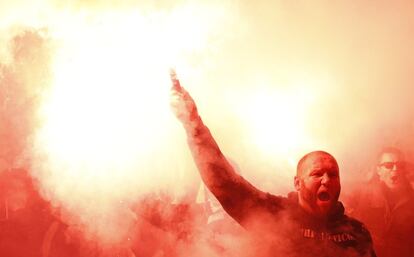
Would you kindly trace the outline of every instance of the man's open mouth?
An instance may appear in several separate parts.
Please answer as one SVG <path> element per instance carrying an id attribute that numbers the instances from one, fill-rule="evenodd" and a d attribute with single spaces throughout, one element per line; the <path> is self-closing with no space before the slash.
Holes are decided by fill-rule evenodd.
<path id="1" fill-rule="evenodd" d="M 330 196 L 328 192 L 319 192 L 317 196 L 320 201 L 328 201 L 330 200 Z"/>

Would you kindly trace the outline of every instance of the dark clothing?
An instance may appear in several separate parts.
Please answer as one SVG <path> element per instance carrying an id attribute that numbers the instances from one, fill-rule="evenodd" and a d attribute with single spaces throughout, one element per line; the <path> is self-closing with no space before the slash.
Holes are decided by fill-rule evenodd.
<path id="1" fill-rule="evenodd" d="M 276 246 L 271 242 L 267 242 L 267 245 L 259 245 L 264 256 L 269 256 L 275 251 L 292 251 L 291 255 L 286 256 L 375 256 L 372 246 L 372 241 L 369 233 L 362 223 L 345 215 L 343 205 L 338 202 L 335 212 L 326 220 L 317 219 L 311 216 L 302 209 L 299 205 L 296 193 L 290 193 L 288 197 L 275 196 L 268 193 L 264 193 L 251 186 L 251 188 L 233 188 L 227 197 L 220 196 L 218 199 L 222 204 L 223 208 L 238 222 L 244 227 L 256 236 L 263 236 L 263 234 L 270 234 L 279 233 L 279 235 L 273 236 L 269 235 L 271 240 L 278 240 L 281 235 L 284 239 L 285 246 Z M 239 197 L 244 190 L 247 195 L 247 190 L 251 191 L 249 196 Z M 242 181 L 243 187 L 249 185 Z M 234 197 L 230 203 L 228 197 Z M 250 198 L 250 200 L 240 199 L 245 197 Z"/>
<path id="2" fill-rule="evenodd" d="M 274 195 L 260 191 L 236 173 L 224 157 L 209 131 L 199 119 L 199 124 L 191 130 L 187 130 L 189 142 L 195 160 L 203 180 L 209 189 L 219 201 L 228 214 L 254 235 L 256 239 L 254 243 L 254 256 L 319 256 L 323 257 L 334 256 L 375 256 L 372 246 L 372 241 L 369 233 L 362 224 L 356 220 L 344 215 L 344 209 L 341 203 L 337 204 L 335 211 L 325 220 L 318 220 L 306 213 L 298 204 L 297 196 L 293 194 L 286 198 Z"/>
<path id="3" fill-rule="evenodd" d="M 404 257 L 410 257 L 414 255 L 414 195 L 413 191 L 409 189 L 406 194 L 402 197 L 393 205 L 387 200 L 385 188 L 379 181 L 372 181 L 361 190 L 356 197 L 358 201 L 354 205 L 354 215 L 363 221 L 372 233 L 376 251 L 379 257 L 389 257 L 393 256 Z"/>

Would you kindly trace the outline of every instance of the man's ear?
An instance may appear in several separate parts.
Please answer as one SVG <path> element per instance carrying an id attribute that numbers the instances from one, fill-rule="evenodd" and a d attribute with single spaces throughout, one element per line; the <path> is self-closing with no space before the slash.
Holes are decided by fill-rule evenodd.
<path id="1" fill-rule="evenodd" d="M 294 179 L 294 186 L 297 192 L 298 191 L 300 190 L 300 182 L 301 182 L 299 177 L 297 176 L 295 176 Z"/>

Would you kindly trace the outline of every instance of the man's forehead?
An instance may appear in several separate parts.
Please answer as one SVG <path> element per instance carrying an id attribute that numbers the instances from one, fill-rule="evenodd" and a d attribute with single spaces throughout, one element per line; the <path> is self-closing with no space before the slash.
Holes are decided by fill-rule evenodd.
<path id="1" fill-rule="evenodd" d="M 297 176 L 301 176 L 305 173 L 309 174 L 312 170 L 318 169 L 333 170 L 339 171 L 338 165 L 334 157 L 330 154 L 324 151 L 315 151 L 307 154 L 299 160 L 297 167 Z"/>
<path id="2" fill-rule="evenodd" d="M 305 163 L 305 167 L 313 169 L 327 169 L 325 168 L 334 169 L 338 169 L 338 166 L 336 160 L 330 155 L 320 153 L 308 157 L 308 158 Z"/>
<path id="3" fill-rule="evenodd" d="M 381 154 L 379 161 L 379 163 L 389 162 L 393 162 L 397 161 L 401 159 L 400 155 L 396 153 L 390 153 L 384 152 L 386 153 Z"/>

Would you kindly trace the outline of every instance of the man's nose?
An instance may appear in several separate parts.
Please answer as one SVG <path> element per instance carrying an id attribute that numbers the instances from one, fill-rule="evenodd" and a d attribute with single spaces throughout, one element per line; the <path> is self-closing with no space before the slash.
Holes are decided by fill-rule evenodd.
<path id="1" fill-rule="evenodd" d="M 324 174 L 321 179 L 321 183 L 324 184 L 325 184 L 329 183 L 330 179 L 330 177 L 328 173 L 324 173 Z"/>

